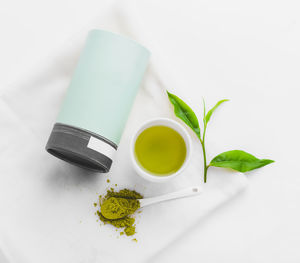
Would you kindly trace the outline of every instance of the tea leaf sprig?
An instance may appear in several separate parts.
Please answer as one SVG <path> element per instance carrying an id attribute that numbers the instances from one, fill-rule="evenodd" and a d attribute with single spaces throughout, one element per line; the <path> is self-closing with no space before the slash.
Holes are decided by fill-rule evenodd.
<path id="1" fill-rule="evenodd" d="M 206 108 L 204 100 L 203 101 L 204 108 L 203 125 L 203 132 L 201 137 L 201 131 L 198 119 L 196 115 L 192 109 L 181 99 L 175 95 L 170 93 L 167 91 L 168 98 L 174 107 L 174 111 L 175 115 L 179 118 L 192 129 L 197 136 L 200 141 L 202 148 L 203 153 L 204 171 L 204 181 L 206 184 L 207 178 L 207 171 L 210 166 L 228 168 L 241 172 L 245 172 L 253 170 L 264 166 L 274 162 L 273 160 L 265 159 L 259 159 L 252 155 L 244 151 L 240 150 L 233 150 L 224 152 L 220 154 L 213 158 L 209 164 L 207 164 L 206 148 L 205 141 L 207 126 L 210 120 L 213 113 L 220 105 L 229 100 L 225 99 L 218 101 L 215 106 L 206 113 Z"/>

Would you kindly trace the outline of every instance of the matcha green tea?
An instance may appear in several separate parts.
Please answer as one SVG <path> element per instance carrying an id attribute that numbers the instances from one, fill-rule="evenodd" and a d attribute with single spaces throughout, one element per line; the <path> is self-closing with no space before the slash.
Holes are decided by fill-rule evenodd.
<path id="1" fill-rule="evenodd" d="M 117 229 L 121 229 L 120 235 L 124 235 L 131 236 L 135 234 L 136 227 L 135 223 L 134 212 L 140 207 L 140 203 L 138 199 L 142 199 L 144 197 L 135 191 L 127 189 L 123 189 L 117 192 L 115 192 L 113 188 L 109 189 L 104 197 L 99 196 L 99 201 L 100 209 L 96 213 L 101 221 L 105 224 L 109 224 L 113 226 Z M 97 207 L 97 203 L 93 204 Z M 132 240 L 137 241 L 136 238 Z"/>
<path id="2" fill-rule="evenodd" d="M 179 133 L 173 129 L 165 126 L 154 126 L 144 130 L 138 137 L 135 144 L 135 152 L 136 158 L 138 162 L 143 168 L 149 172 L 158 176 L 167 176 L 175 172 L 180 169 L 184 162 L 186 157 L 186 148 L 185 141 Z"/>

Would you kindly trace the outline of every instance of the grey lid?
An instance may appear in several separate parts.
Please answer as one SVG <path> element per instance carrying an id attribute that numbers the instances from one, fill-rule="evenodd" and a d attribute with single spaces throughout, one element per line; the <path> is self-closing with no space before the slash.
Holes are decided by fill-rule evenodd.
<path id="1" fill-rule="evenodd" d="M 116 151 L 117 145 L 103 137 L 83 129 L 72 126 L 59 123 L 56 123 L 53 128 L 46 146 L 46 150 L 51 154 L 63 160 L 80 167 L 99 172 L 108 172 L 112 164 L 111 156 L 106 155 L 105 151 L 101 152 L 101 150 L 89 146 L 91 139 L 96 140 L 107 145 L 103 145 L 109 147 Z"/>

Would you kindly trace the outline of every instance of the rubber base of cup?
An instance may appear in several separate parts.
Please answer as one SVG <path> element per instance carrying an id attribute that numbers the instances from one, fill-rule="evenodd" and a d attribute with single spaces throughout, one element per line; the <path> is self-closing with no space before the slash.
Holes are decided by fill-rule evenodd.
<path id="1" fill-rule="evenodd" d="M 117 149 L 117 145 L 105 138 L 101 136 L 83 129 L 72 126 L 59 123 L 56 123 L 53 128 L 46 146 L 47 153 L 48 152 L 56 157 L 74 165 L 94 171 L 99 172 L 105 173 L 109 171 L 112 164 L 112 159 L 100 151 L 89 148 L 88 145 L 91 137 L 95 138 L 108 145 L 116 150 Z"/>

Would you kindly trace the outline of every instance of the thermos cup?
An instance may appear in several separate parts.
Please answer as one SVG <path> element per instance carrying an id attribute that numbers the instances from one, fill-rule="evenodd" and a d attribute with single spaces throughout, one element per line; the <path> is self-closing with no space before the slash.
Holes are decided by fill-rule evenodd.
<path id="1" fill-rule="evenodd" d="M 148 50 L 136 42 L 126 37 L 110 32 L 99 30 L 90 31 L 62 105 L 61 109 L 46 146 L 46 150 L 51 154 L 70 163 L 99 172 L 108 172 L 111 166 L 113 160 L 113 156 L 116 151 L 132 105 L 147 66 L 150 54 Z"/>

